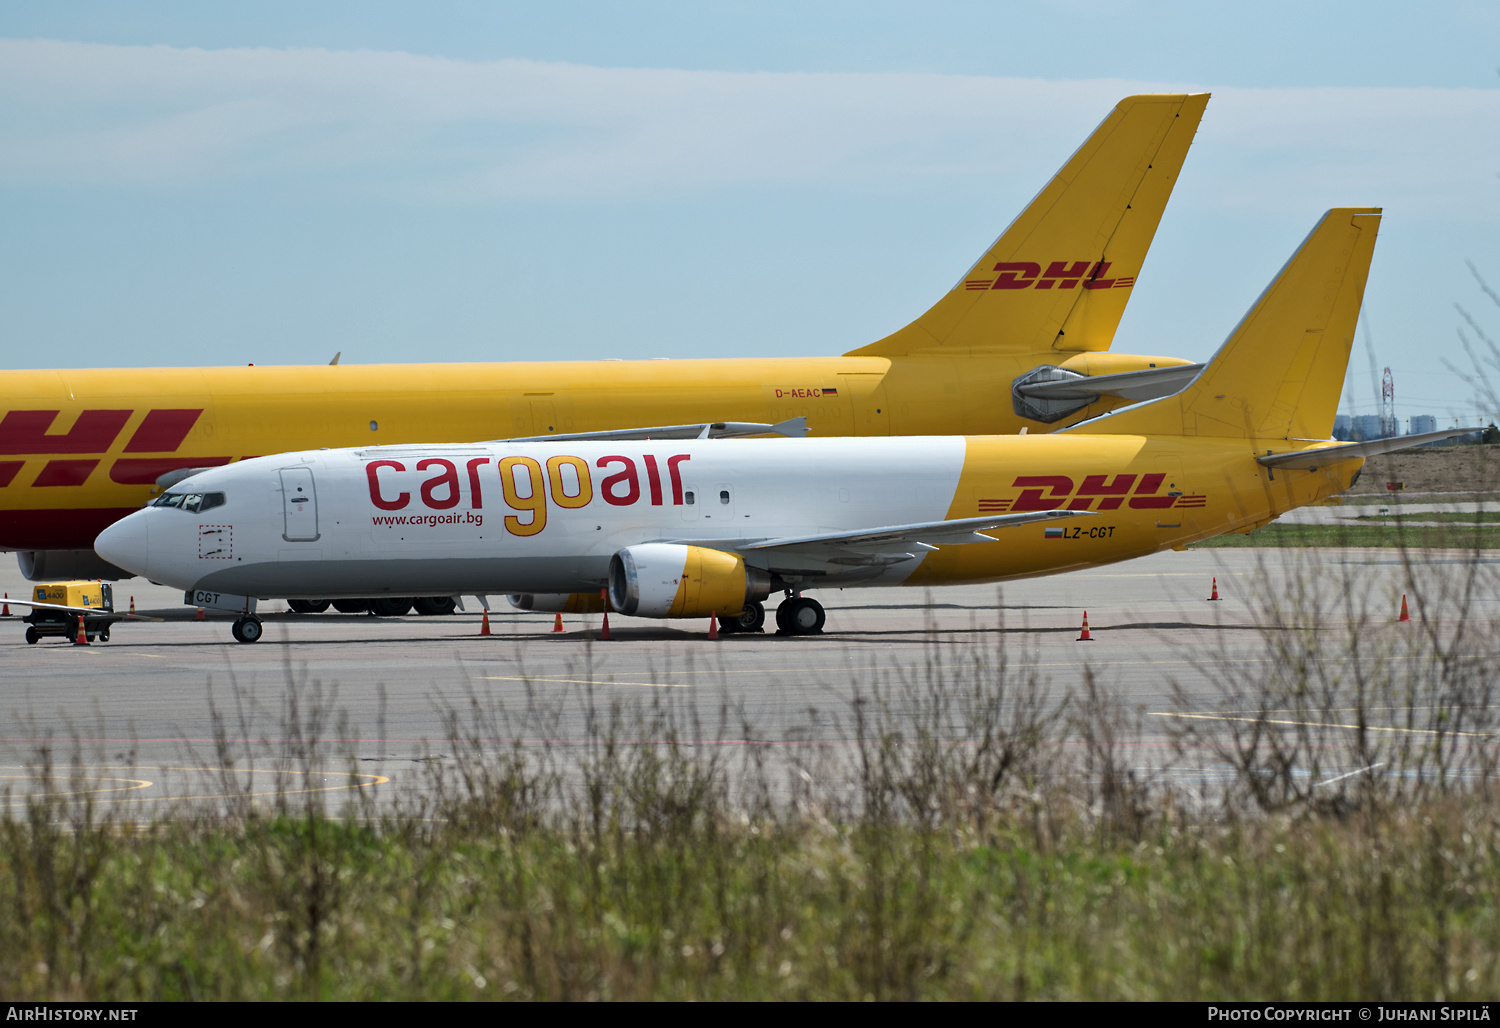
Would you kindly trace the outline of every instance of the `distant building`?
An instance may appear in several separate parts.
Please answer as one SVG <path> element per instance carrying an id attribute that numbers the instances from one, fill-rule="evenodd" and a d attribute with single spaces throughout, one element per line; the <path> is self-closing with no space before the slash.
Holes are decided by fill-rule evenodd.
<path id="1" fill-rule="evenodd" d="M 1409 433 L 1414 435 L 1437 431 L 1436 417 L 1429 415 L 1413 415 L 1410 420 L 1410 428 Z"/>
<path id="2" fill-rule="evenodd" d="M 1382 417 L 1378 414 L 1355 415 L 1352 420 L 1352 430 L 1353 438 L 1360 441 L 1384 438 Z"/>
<path id="3" fill-rule="evenodd" d="M 1336 414 L 1333 426 L 1332 437 L 1337 440 L 1348 441 L 1353 440 L 1351 419 L 1350 415 Z"/>

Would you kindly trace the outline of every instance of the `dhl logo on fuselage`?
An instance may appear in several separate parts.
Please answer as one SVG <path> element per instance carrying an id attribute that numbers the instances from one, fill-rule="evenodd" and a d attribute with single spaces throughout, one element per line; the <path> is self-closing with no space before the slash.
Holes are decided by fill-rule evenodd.
<path id="1" fill-rule="evenodd" d="M 1095 262 L 1085 261 L 1054 261 L 1049 263 L 1044 271 L 1041 264 L 1032 262 L 999 262 L 992 269 L 1000 274 L 995 278 L 967 279 L 964 284 L 965 290 L 1013 290 L 1033 288 L 1042 290 L 1053 289 L 1072 289 L 1081 286 L 1086 289 L 1128 288 L 1134 285 L 1135 276 L 1104 278 L 1112 263 L 1107 261 Z"/>
<path id="2" fill-rule="evenodd" d="M 1075 488 L 1074 480 L 1066 476 L 1018 476 L 1012 486 L 1023 490 L 1018 498 L 978 499 L 978 513 L 1013 513 L 1062 509 L 1082 511 L 1107 511 L 1120 509 L 1123 504 L 1131 509 L 1193 508 L 1206 506 L 1206 494 L 1185 495 L 1174 490 L 1162 494 L 1160 490 L 1167 477 L 1165 473 L 1148 474 L 1089 475 Z"/>
<path id="3" fill-rule="evenodd" d="M 25 464 L 25 460 L 4 460 L 5 455 L 64 457 L 49 460 L 30 485 L 34 487 L 82 486 L 137 412 L 133 410 L 84 410 L 79 413 L 71 429 L 64 433 L 48 433 L 61 411 L 55 410 L 10 410 L 0 421 L 0 487 L 9 486 Z M 123 448 L 123 453 L 166 454 L 177 452 L 202 414 L 202 409 L 155 409 L 148 411 Z M 229 463 L 232 457 L 118 457 L 109 468 L 109 477 L 115 483 L 125 485 L 151 485 L 164 473 L 182 468 L 218 466 Z"/>

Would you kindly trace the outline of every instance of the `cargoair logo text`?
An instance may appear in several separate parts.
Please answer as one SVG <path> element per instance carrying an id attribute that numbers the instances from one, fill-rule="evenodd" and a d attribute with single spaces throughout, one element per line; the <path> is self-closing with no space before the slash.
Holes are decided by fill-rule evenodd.
<path id="1" fill-rule="evenodd" d="M 82 486 L 136 415 L 134 410 L 81 410 L 67 432 L 50 432 L 61 410 L 10 410 L 0 421 L 0 487 L 10 486 L 25 465 L 25 460 L 5 460 L 10 455 L 58 457 L 47 461 L 29 483 L 32 487 Z M 203 413 L 202 409 L 154 409 L 147 412 L 127 438 L 122 454 L 154 454 L 158 456 L 123 456 L 111 462 L 109 480 L 121 485 L 148 485 L 167 472 L 183 468 L 216 466 L 229 463 L 232 457 L 173 457 L 160 455 L 176 453 Z"/>
<path id="2" fill-rule="evenodd" d="M 992 269 L 999 273 L 998 277 L 967 279 L 964 283 L 965 290 L 1013 290 L 1034 288 L 1042 290 L 1083 288 L 1089 289 L 1127 288 L 1134 285 L 1135 276 L 1105 277 L 1112 263 L 1107 261 L 1095 262 L 1085 261 L 1052 261 L 1044 270 L 1041 264 L 1032 262 L 999 262 Z"/>
<path id="3" fill-rule="evenodd" d="M 1106 511 L 1121 509 L 1122 505 L 1134 509 L 1199 508 L 1206 506 L 1206 494 L 1184 494 L 1169 485 L 1167 493 L 1161 491 L 1167 476 L 1163 473 L 1085 476 L 1079 485 L 1067 476 L 1018 476 L 1012 484 L 1023 491 L 1017 498 L 978 499 L 978 514 L 1031 512 L 1049 510 Z"/>

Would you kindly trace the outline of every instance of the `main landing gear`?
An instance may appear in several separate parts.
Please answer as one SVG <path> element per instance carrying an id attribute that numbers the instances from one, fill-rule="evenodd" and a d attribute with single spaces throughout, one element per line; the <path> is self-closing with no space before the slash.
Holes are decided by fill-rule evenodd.
<path id="1" fill-rule="evenodd" d="M 246 615 L 238 619 L 233 623 L 231 631 L 235 640 L 241 643 L 252 643 L 258 641 L 263 633 L 263 626 L 261 621 L 254 616 Z"/>
<path id="2" fill-rule="evenodd" d="M 811 598 L 798 595 L 788 589 L 785 598 L 775 610 L 776 635 L 803 635 L 821 633 L 826 620 L 826 614 L 821 604 Z M 719 616 L 718 621 L 720 633 L 751 633 L 763 631 L 766 618 L 765 606 L 759 602 L 751 602 L 746 604 L 741 613 L 735 617 Z"/>
<path id="3" fill-rule="evenodd" d="M 800 635 L 821 633 L 826 621 L 826 613 L 821 604 L 811 598 L 794 594 L 788 590 L 787 597 L 776 609 L 775 618 L 779 635 Z"/>

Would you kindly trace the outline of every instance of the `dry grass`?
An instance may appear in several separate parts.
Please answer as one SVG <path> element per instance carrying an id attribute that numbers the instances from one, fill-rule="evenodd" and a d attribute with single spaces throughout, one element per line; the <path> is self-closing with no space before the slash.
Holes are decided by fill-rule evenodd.
<path id="1" fill-rule="evenodd" d="M 893 674 L 815 720 L 847 749 L 760 745 L 754 726 L 729 704 L 706 712 L 677 699 L 636 706 L 534 696 L 507 710 L 478 690 L 449 712 L 448 760 L 426 762 L 425 783 L 386 804 L 365 792 L 340 811 L 324 809 L 324 794 L 285 792 L 266 808 L 234 772 L 233 710 L 221 715 L 219 803 L 142 820 L 127 808 L 98 810 L 85 790 L 58 785 L 57 754 L 44 746 L 33 755 L 34 791 L 0 825 L 0 994 L 23 999 L 760 999 L 1381 999 L 1486 998 L 1500 992 L 1500 828 L 1492 686 L 1500 639 L 1489 621 L 1451 618 L 1495 585 L 1482 561 L 1439 577 L 1414 559 L 1407 569 L 1417 630 L 1399 638 L 1307 629 L 1309 622 L 1355 625 L 1369 617 L 1352 574 L 1309 564 L 1298 585 L 1260 598 L 1258 647 L 1276 660 L 1235 668 L 1228 640 L 1213 665 L 1225 668 L 1211 713 L 1235 720 L 1185 721 L 1177 732 L 1175 775 L 1146 774 L 1127 757 L 1143 732 L 1139 712 L 1091 676 L 1063 695 L 1004 651 L 974 654 L 967 668 L 929 665 Z M 340 765 L 333 698 L 314 683 L 288 684 L 281 761 L 290 772 Z M 589 722 L 586 745 L 494 744 L 484 740 L 554 738 L 567 701 L 580 705 Z M 716 733 L 748 740 L 734 751 L 689 742 Z"/>

